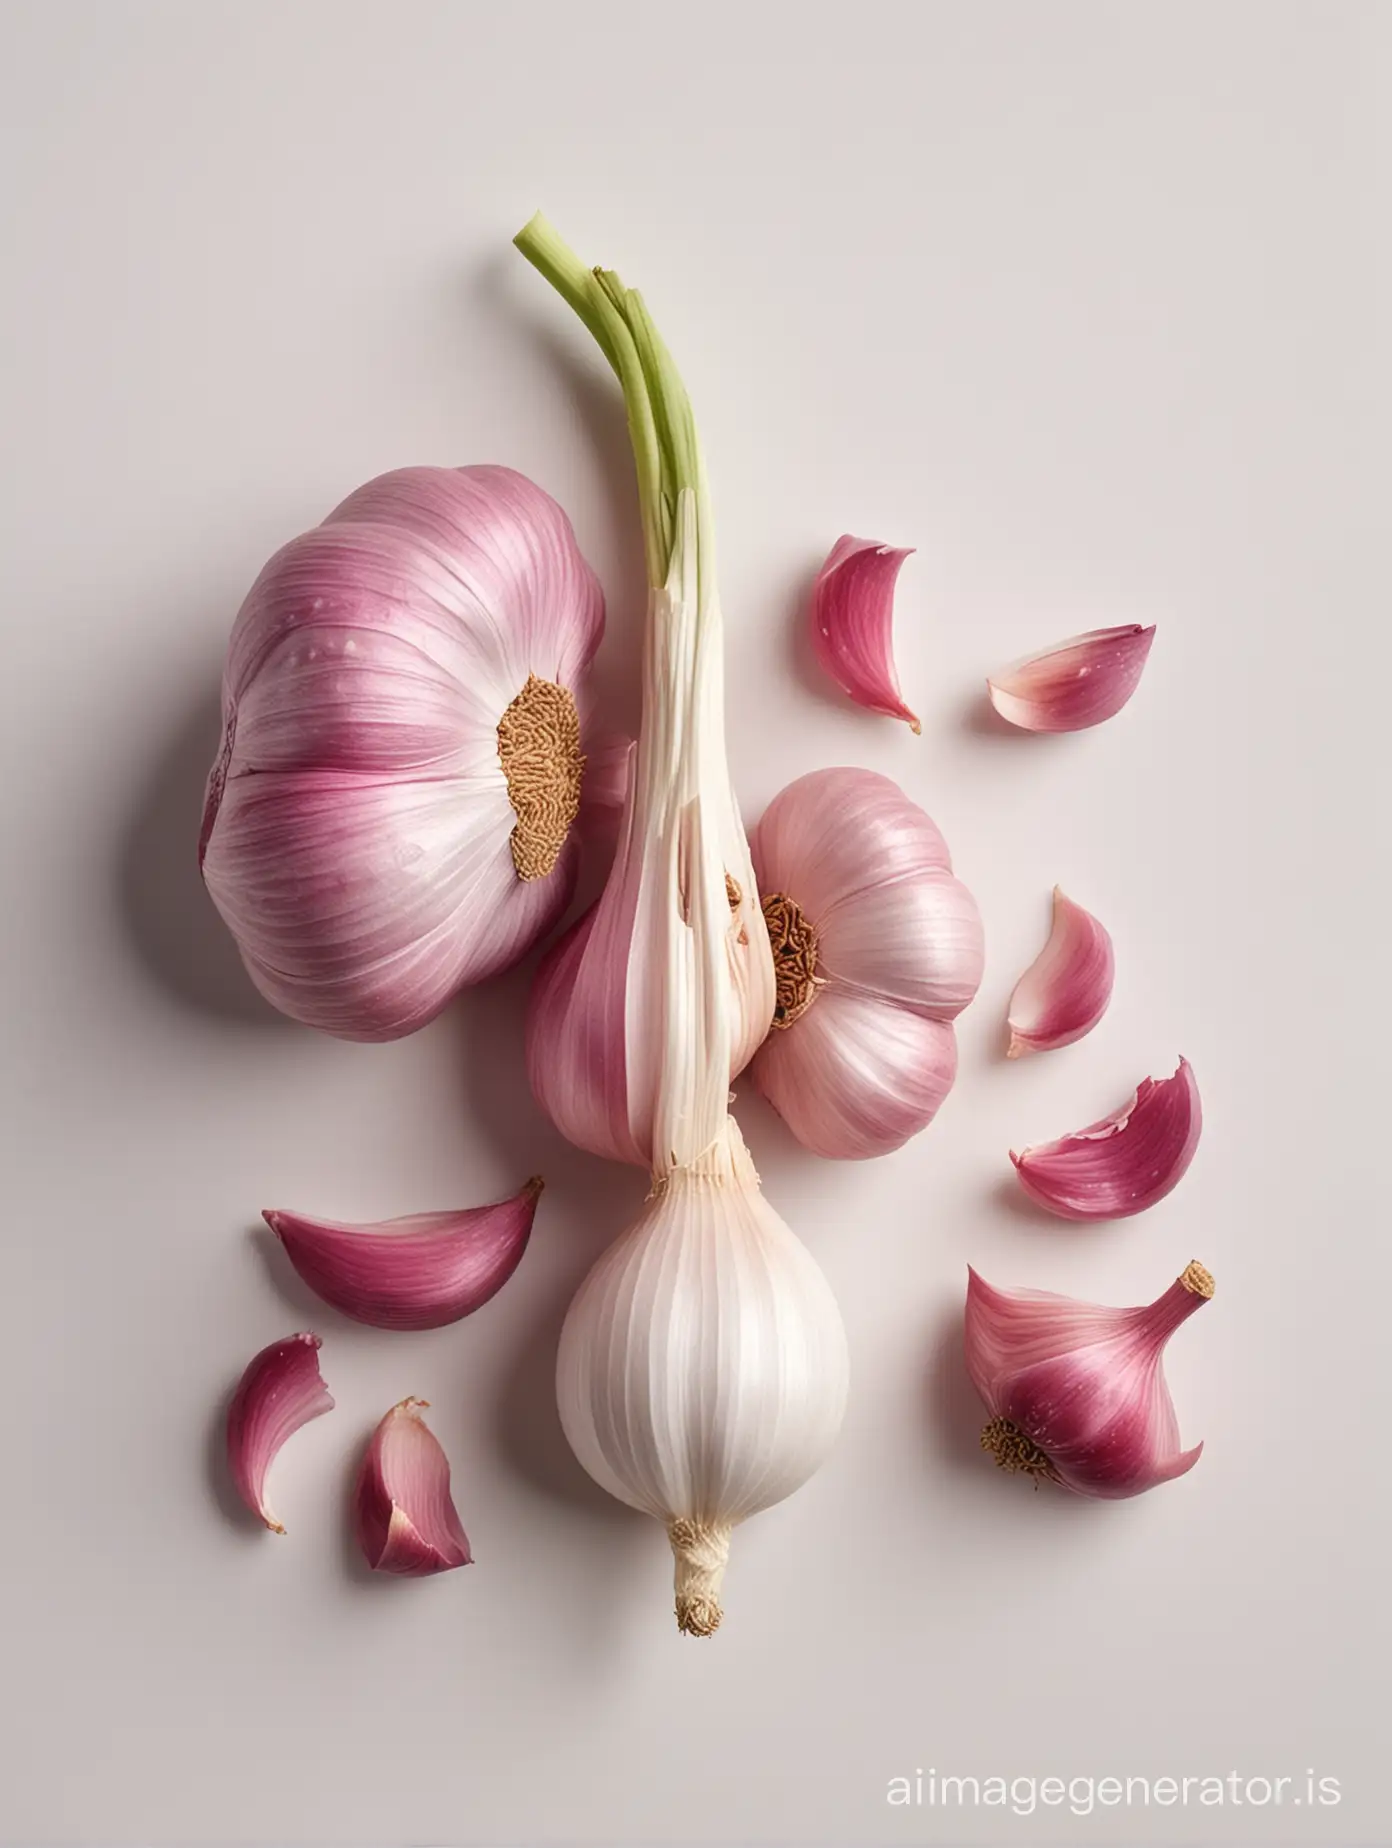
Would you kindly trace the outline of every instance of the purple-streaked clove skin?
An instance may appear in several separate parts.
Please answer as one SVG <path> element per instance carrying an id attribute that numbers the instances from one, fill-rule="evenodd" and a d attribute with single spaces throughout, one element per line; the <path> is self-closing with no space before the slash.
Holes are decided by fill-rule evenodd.
<path id="1" fill-rule="evenodd" d="M 1202 1123 L 1200 1098 L 1191 1067 L 1182 1057 L 1175 1073 L 1165 1080 L 1146 1078 L 1126 1104 L 1110 1116 L 1072 1134 L 1010 1154 L 1023 1188 L 1036 1202 L 1058 1216 L 1075 1221 L 1096 1221 L 1133 1216 L 1166 1197 L 1187 1171 L 1200 1138 Z"/>
<path id="2" fill-rule="evenodd" d="M 318 1354 L 322 1342 L 317 1334 L 302 1331 L 268 1345 L 253 1358 L 244 1372 L 229 1407 L 227 1422 L 228 1458 L 235 1484 L 244 1502 L 272 1532 L 284 1534 L 284 1526 L 271 1511 L 264 1487 L 271 1463 L 287 1439 L 308 1422 L 333 1408 L 335 1403 L 320 1374 Z"/>
<path id="3" fill-rule="evenodd" d="M 836 543 L 816 579 L 812 595 L 812 637 L 815 654 L 821 666 L 852 699 L 865 708 L 907 722 L 916 735 L 921 729 L 918 719 L 902 701 L 893 654 L 892 639 L 894 593 L 900 570 L 914 548 L 896 548 L 845 534 Z"/>
<path id="4" fill-rule="evenodd" d="M 1113 717 L 1130 699 L 1140 679 L 1155 633 L 1155 628 L 1132 624 L 1086 632 L 1017 662 L 987 679 L 988 694 L 996 711 L 1012 725 L 1034 732 L 1069 732 L 1091 727 Z"/>
<path id="5" fill-rule="evenodd" d="M 487 1206 L 416 1215 L 365 1225 L 318 1219 L 283 1209 L 266 1209 L 262 1215 L 284 1247 L 299 1276 L 322 1299 L 357 1321 L 385 1329 L 422 1330 L 454 1323 L 487 1302 L 511 1278 L 527 1246 L 543 1181 L 535 1176 L 514 1197 Z"/>
<path id="6" fill-rule="evenodd" d="M 1009 1007 L 1010 1040 L 1007 1057 L 1013 1059 L 1032 1052 L 1061 1048 L 1080 1039 L 1098 1023 L 1110 1002 L 1114 977 L 1114 952 L 1110 935 L 1098 920 L 1054 886 L 1052 931 L 1044 948 L 1016 984 Z"/>
<path id="7" fill-rule="evenodd" d="M 429 1402 L 407 1397 L 386 1414 L 375 1431 L 360 1469 L 354 1500 L 355 1530 L 370 1568 L 407 1578 L 429 1576 L 472 1563 L 470 1547 L 451 1497 L 449 1463 L 441 1447 L 419 1415 Z"/>
<path id="8" fill-rule="evenodd" d="M 1174 1331 L 1214 1295 L 1213 1277 L 1201 1264 L 1193 1261 L 1152 1305 L 1118 1310 L 1042 1291 L 998 1291 L 970 1268 L 965 1318 L 965 1349 L 968 1372 L 991 1416 L 981 1435 L 981 1444 L 1008 1473 L 1021 1472 L 1092 1498 L 1125 1499 L 1189 1472 L 1204 1446 L 1182 1450 L 1177 1420 L 1163 1373 L 1163 1351 Z"/>

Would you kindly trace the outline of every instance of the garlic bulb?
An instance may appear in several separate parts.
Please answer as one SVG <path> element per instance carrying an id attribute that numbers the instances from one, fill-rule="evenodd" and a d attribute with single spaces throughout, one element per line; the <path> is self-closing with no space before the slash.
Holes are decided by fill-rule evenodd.
<path id="1" fill-rule="evenodd" d="M 765 1033 L 774 1005 L 773 963 L 724 750 L 721 612 L 713 574 L 710 509 L 704 468 L 686 393 L 640 299 L 610 272 L 587 270 L 540 217 L 516 241 L 589 326 L 623 384 L 637 466 L 650 586 L 641 726 L 618 855 L 599 903 L 538 983 L 528 1047 L 534 1085 L 560 1127 L 583 1146 L 649 1166 L 653 1188 L 640 1217 L 583 1282 L 564 1323 L 556 1378 L 562 1423 L 580 1461 L 606 1490 L 663 1523 L 674 1551 L 677 1623 L 686 1634 L 711 1635 L 720 1620 L 720 1589 L 732 1527 L 795 1490 L 820 1465 L 840 1426 L 848 1376 L 844 1334 L 833 1296 L 814 1261 L 766 1202 L 728 1106 L 730 1077 Z"/>
<path id="2" fill-rule="evenodd" d="M 898 575 L 914 548 L 897 548 L 845 534 L 836 543 L 815 580 L 812 597 L 812 644 L 818 662 L 855 702 L 872 711 L 905 721 L 916 735 L 922 730 L 918 719 L 902 700 L 892 648 L 893 604 Z"/>
<path id="3" fill-rule="evenodd" d="M 763 1196 L 739 1131 L 730 1119 L 728 1136 L 699 1163 L 673 1172 L 649 1199 L 636 1222 L 589 1272 L 566 1317 L 558 1358 L 558 1401 L 563 1430 L 582 1465 L 607 1492 L 665 1524 L 675 1558 L 676 1614 L 682 1632 L 708 1636 L 720 1622 L 719 1588 L 734 1525 L 791 1494 L 820 1466 L 841 1426 L 848 1385 L 847 1347 L 839 1311 L 822 1271 Z"/>
<path id="4" fill-rule="evenodd" d="M 425 1024 L 463 987 L 511 966 L 558 920 L 573 890 L 583 766 L 578 695 L 603 629 L 603 597 L 560 507 L 536 485 L 507 468 L 403 468 L 365 484 L 314 530 L 287 544 L 260 573 L 235 622 L 223 682 L 224 743 L 210 777 L 200 849 L 203 876 L 259 990 L 292 1018 L 349 1039 L 390 1040 Z"/>
<path id="5" fill-rule="evenodd" d="M 999 1291 L 970 1269 L 964 1326 L 967 1370 L 991 1415 L 980 1442 L 1005 1471 L 1056 1483 L 1079 1494 L 1100 1499 L 1125 1499 L 1186 1474 L 1198 1460 L 1204 1445 L 1182 1449 L 1177 1419 L 1163 1372 L 1163 1351 L 1177 1328 L 1214 1296 L 1214 1280 L 1205 1267 L 1193 1260 L 1158 1299 L 1145 1307 L 1114 1309 L 1042 1291 Z"/>
<path id="6" fill-rule="evenodd" d="M 953 874 L 947 846 L 932 819 L 887 777 L 865 770 L 835 767 L 806 775 L 784 789 L 770 804 L 755 833 L 753 848 L 766 923 L 774 944 L 777 993 L 773 1029 L 753 1060 L 752 1078 L 804 1146 L 828 1158 L 865 1158 L 891 1152 L 929 1124 L 951 1087 L 957 1070 L 954 1020 L 976 994 L 985 956 L 979 914 L 969 890 Z"/>

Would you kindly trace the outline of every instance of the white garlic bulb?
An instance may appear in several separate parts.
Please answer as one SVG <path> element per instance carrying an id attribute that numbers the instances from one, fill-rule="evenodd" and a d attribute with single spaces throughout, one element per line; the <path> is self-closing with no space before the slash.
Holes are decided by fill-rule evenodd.
<path id="1" fill-rule="evenodd" d="M 840 1313 L 821 1268 L 765 1199 L 737 1126 L 727 1117 L 728 1137 L 695 1166 L 678 1170 L 649 1198 L 635 1224 L 596 1263 L 570 1306 L 557 1359 L 558 1402 L 565 1435 L 586 1471 L 613 1496 L 663 1522 L 676 1557 L 676 1615 L 683 1632 L 709 1636 L 720 1622 L 720 1586 L 734 1525 L 790 1495 L 820 1467 L 840 1428 L 847 1398 L 848 1355 Z"/>

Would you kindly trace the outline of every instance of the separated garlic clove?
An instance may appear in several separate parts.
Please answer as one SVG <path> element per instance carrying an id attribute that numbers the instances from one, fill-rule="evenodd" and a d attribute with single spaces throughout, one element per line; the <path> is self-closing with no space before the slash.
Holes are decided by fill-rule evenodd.
<path id="1" fill-rule="evenodd" d="M 1190 1065 L 1181 1057 L 1177 1070 L 1169 1079 L 1146 1078 L 1124 1106 L 1107 1118 L 1055 1141 L 1009 1152 L 1022 1185 L 1035 1202 L 1061 1217 L 1077 1221 L 1092 1221 L 1133 1216 L 1166 1197 L 1187 1171 L 1200 1138 L 1202 1117 L 1199 1093 Z"/>
<path id="2" fill-rule="evenodd" d="M 567 1312 L 557 1362 L 558 1407 L 564 1432 L 582 1466 L 609 1494 L 663 1523 L 674 1553 L 677 1622 L 684 1634 L 709 1636 L 721 1622 L 721 1585 L 734 1526 L 791 1494 L 819 1468 L 839 1432 L 846 1403 L 849 1363 L 841 1315 L 820 1267 L 766 1200 L 734 1120 L 727 1118 L 725 1133 L 704 1159 L 669 1174 L 656 1188 L 633 1225 L 594 1265 Z"/>
<path id="3" fill-rule="evenodd" d="M 902 701 L 892 650 L 893 606 L 896 583 L 904 561 L 913 554 L 913 548 L 900 549 L 845 534 L 836 543 L 816 579 L 812 595 L 812 635 L 815 654 L 823 669 L 852 699 L 867 709 L 906 721 L 915 735 L 921 731 L 920 722 Z"/>
<path id="4" fill-rule="evenodd" d="M 262 994 L 290 1017 L 348 1039 L 390 1040 L 434 1018 L 458 990 L 511 966 L 560 918 L 573 892 L 579 847 L 574 832 L 585 770 L 578 699 L 604 625 L 603 597 L 562 509 L 533 482 L 505 467 L 399 469 L 368 483 L 269 561 L 249 593 L 234 624 L 223 681 L 223 744 L 209 780 L 199 855 L 205 882 Z"/>
<path id="5" fill-rule="evenodd" d="M 1010 1040 L 1007 1056 L 1013 1059 L 1031 1052 L 1059 1048 L 1079 1040 L 1098 1023 L 1110 1002 L 1114 976 L 1114 954 L 1111 936 L 1098 920 L 1054 886 L 1052 930 L 1044 949 L 1020 978 L 1011 997 L 1008 1020 Z"/>
<path id="6" fill-rule="evenodd" d="M 1129 701 L 1139 681 L 1156 629 L 1133 624 L 1087 632 L 1026 658 L 988 679 L 987 686 L 992 705 L 1012 725 L 1035 732 L 1069 732 L 1091 727 L 1115 715 Z"/>
<path id="7" fill-rule="evenodd" d="M 952 1022 L 973 997 L 982 975 L 984 952 L 979 914 L 970 893 L 952 874 L 950 856 L 937 826 L 890 779 L 869 771 L 840 767 L 808 774 L 776 796 L 754 834 L 753 850 L 774 957 L 776 998 L 773 1027 L 750 1068 L 755 1082 L 805 1147 L 829 1158 L 865 1158 L 893 1151 L 930 1122 L 954 1082 L 957 1054 Z"/>
<path id="8" fill-rule="evenodd" d="M 384 1416 L 373 1435 L 359 1473 L 354 1500 L 355 1531 L 371 1569 L 409 1578 L 429 1576 L 472 1563 L 472 1553 L 450 1493 L 450 1469 L 445 1453 L 419 1415 L 429 1402 L 407 1397 Z"/>
<path id="9" fill-rule="evenodd" d="M 1203 1266 L 1193 1261 L 1163 1295 L 1147 1308 L 1114 1309 L 1040 1291 L 1003 1292 L 970 1270 L 965 1319 L 965 1349 L 968 1373 L 991 1414 L 980 1441 L 1002 1469 L 1054 1482 L 1089 1498 L 1118 1499 L 1133 1496 L 1188 1472 L 1204 1448 L 1181 1449 L 1177 1419 L 1163 1373 L 1162 1353 L 1175 1329 L 1214 1295 L 1213 1279 Z"/>
<path id="10" fill-rule="evenodd" d="M 495 1204 L 450 1212 L 426 1213 L 364 1225 L 312 1218 L 284 1209 L 266 1209 L 262 1216 L 280 1240 L 300 1277 L 317 1295 L 353 1319 L 384 1329 L 421 1330 L 453 1323 L 485 1304 L 513 1275 L 526 1248 L 543 1182 L 535 1176 L 517 1195 Z"/>
<path id="11" fill-rule="evenodd" d="M 243 1501 L 272 1531 L 283 1534 L 286 1529 L 271 1511 L 264 1487 L 271 1463 L 287 1439 L 308 1422 L 333 1408 L 334 1402 L 321 1377 L 318 1359 L 321 1340 L 317 1333 L 301 1332 L 268 1345 L 251 1360 L 243 1374 L 228 1409 L 226 1432 L 228 1458 L 234 1482 Z"/>

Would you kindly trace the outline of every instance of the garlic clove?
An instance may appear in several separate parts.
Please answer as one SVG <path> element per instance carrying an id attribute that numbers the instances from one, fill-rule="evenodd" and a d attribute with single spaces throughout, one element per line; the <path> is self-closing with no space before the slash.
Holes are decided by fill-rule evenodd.
<path id="1" fill-rule="evenodd" d="M 317 1359 L 322 1340 L 316 1333 L 302 1332 L 267 1345 L 247 1365 L 228 1408 L 226 1431 L 227 1451 L 234 1482 L 243 1501 L 273 1532 L 284 1534 L 285 1528 L 272 1512 L 264 1488 L 271 1463 L 287 1439 L 308 1422 L 333 1408 L 334 1402 L 323 1381 Z"/>
<path id="2" fill-rule="evenodd" d="M 499 1291 L 515 1271 L 527 1246 L 543 1182 L 536 1176 L 517 1195 L 489 1206 L 414 1215 L 367 1225 L 312 1218 L 285 1209 L 266 1209 L 262 1216 L 279 1239 L 300 1277 L 318 1296 L 353 1319 L 383 1329 L 420 1330 L 448 1325 L 475 1311 Z"/>
<path id="3" fill-rule="evenodd" d="M 354 1498 L 355 1530 L 370 1568 L 407 1578 L 429 1576 L 472 1563 L 472 1553 L 450 1493 L 450 1469 L 445 1453 L 419 1415 L 429 1402 L 409 1397 L 390 1410 L 376 1428 L 361 1466 Z"/>
<path id="4" fill-rule="evenodd" d="M 1087 632 L 1017 662 L 986 681 L 992 705 L 1012 725 L 1035 732 L 1069 732 L 1087 728 L 1114 716 L 1130 699 L 1137 686 L 1155 635 L 1155 628 L 1132 624 Z"/>
<path id="5" fill-rule="evenodd" d="M 1155 1303 L 1142 1308 L 1116 1309 L 1039 1291 L 1000 1292 L 970 1268 L 965 1317 L 965 1353 L 969 1374 L 991 1415 L 980 1440 L 1004 1470 L 1054 1482 L 1085 1496 L 1104 1499 L 1128 1498 L 1188 1472 L 1204 1447 L 1181 1448 L 1177 1418 L 1163 1374 L 1163 1350 L 1176 1329 L 1214 1295 L 1213 1279 L 1203 1266 L 1193 1261 Z"/>
<path id="6" fill-rule="evenodd" d="M 956 1035 L 951 1024 L 922 1016 L 879 999 L 828 985 L 786 1031 L 774 1030 L 756 1055 L 750 1072 L 757 1087 L 805 1148 L 828 1159 L 866 1159 L 895 1151 L 932 1120 L 953 1085 L 957 1063 Z"/>
<path id="7" fill-rule="evenodd" d="M 1191 1067 L 1182 1057 L 1173 1076 L 1157 1081 L 1147 1076 L 1127 1103 L 1110 1116 L 1075 1133 L 1010 1154 L 1023 1188 L 1037 1203 L 1061 1217 L 1081 1222 L 1126 1217 L 1139 1213 L 1166 1196 L 1186 1173 L 1200 1138 L 1202 1119 L 1200 1098 Z"/>
<path id="8" fill-rule="evenodd" d="M 892 651 L 893 599 L 899 572 L 914 548 L 900 549 L 845 534 L 836 543 L 816 579 L 812 595 L 812 631 L 814 650 L 823 669 L 852 699 L 867 709 L 906 721 L 916 735 L 921 729 L 918 720 L 902 701 Z"/>
<path id="9" fill-rule="evenodd" d="M 1055 1049 L 1079 1040 L 1099 1022 L 1110 1001 L 1114 977 L 1114 954 L 1111 936 L 1098 920 L 1054 886 L 1051 934 L 1043 950 L 1017 982 L 1010 1001 L 1008 1020 L 1010 1039 L 1007 1056 L 1012 1059 L 1036 1051 Z"/>

